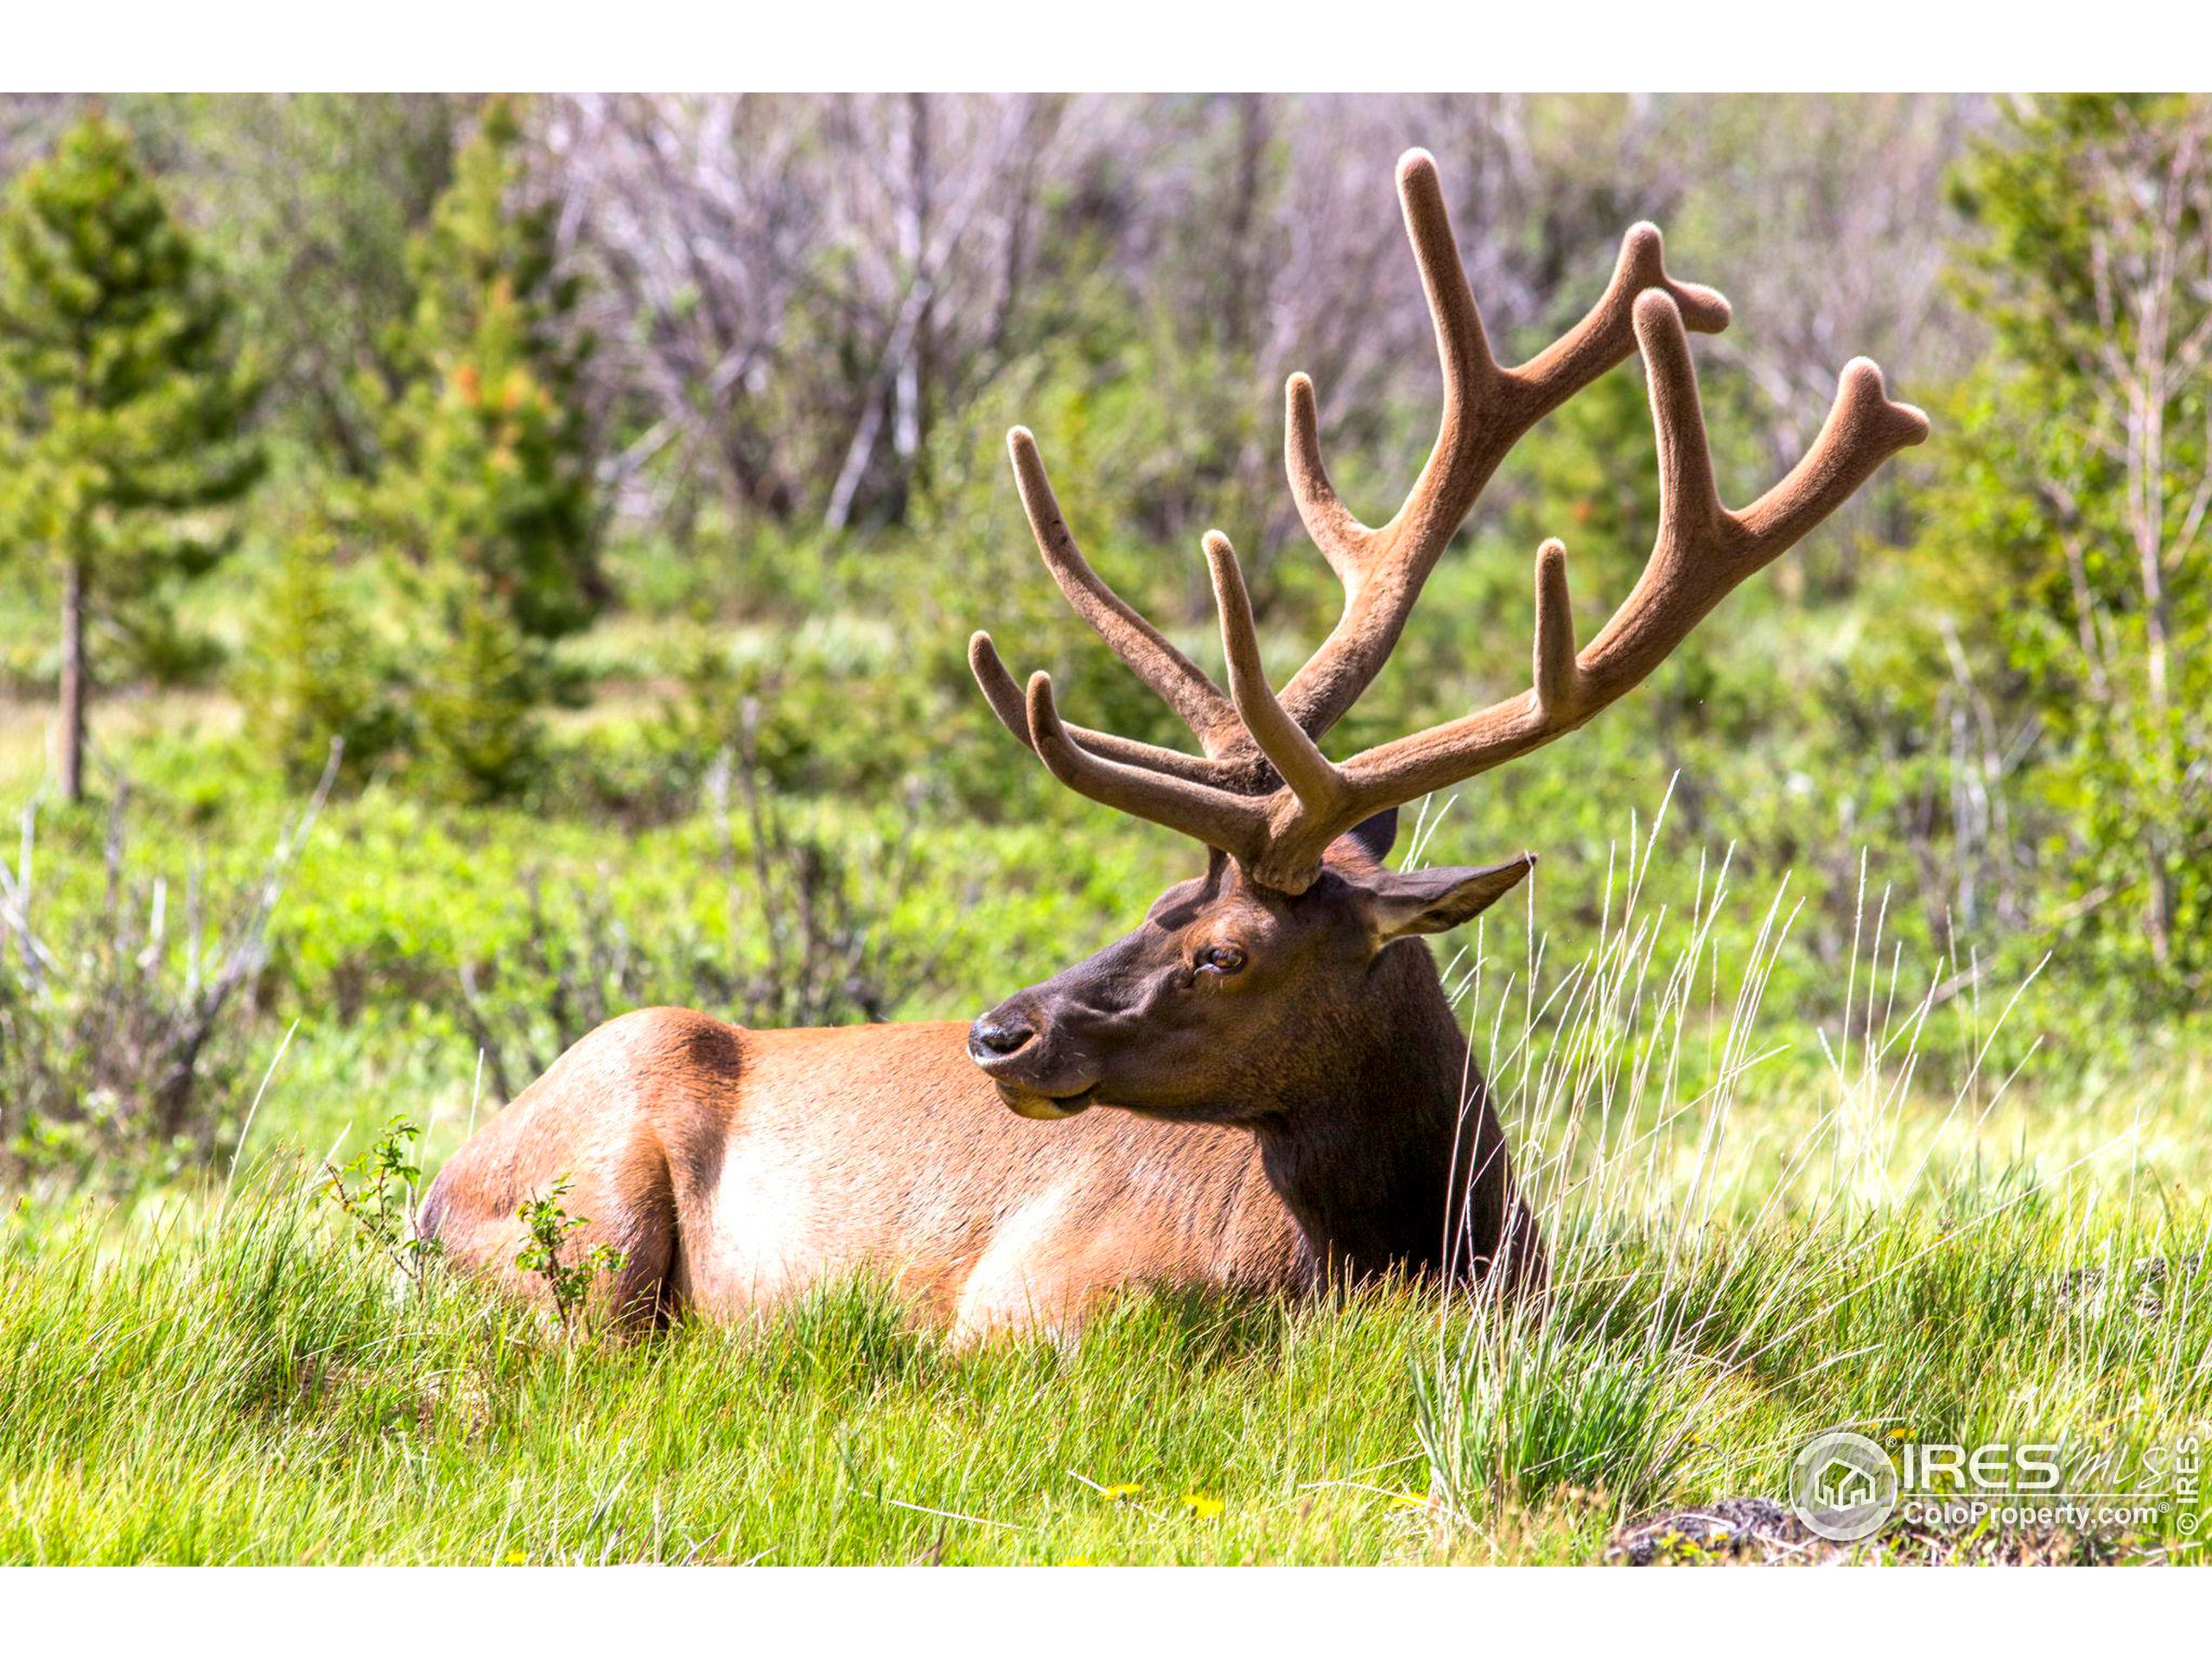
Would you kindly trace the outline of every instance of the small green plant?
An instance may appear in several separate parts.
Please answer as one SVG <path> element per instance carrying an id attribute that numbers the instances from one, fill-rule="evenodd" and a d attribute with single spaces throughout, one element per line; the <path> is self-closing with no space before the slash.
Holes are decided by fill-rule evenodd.
<path id="1" fill-rule="evenodd" d="M 588 1217 L 571 1216 L 560 1202 L 569 1188 L 570 1179 L 566 1174 L 557 1177 L 543 1197 L 524 1201 L 515 1212 L 528 1233 L 529 1242 L 515 1259 L 517 1268 L 542 1277 L 551 1298 L 564 1335 L 569 1334 L 594 1282 L 601 1275 L 619 1274 L 626 1261 L 626 1254 L 605 1243 L 595 1244 L 573 1262 L 563 1262 L 561 1253 L 570 1235 L 590 1224 Z"/>
<path id="2" fill-rule="evenodd" d="M 327 1193 L 356 1225 L 362 1238 L 390 1258 L 412 1286 L 420 1290 L 429 1262 L 442 1251 L 440 1241 L 416 1235 L 411 1197 L 421 1179 L 414 1157 L 423 1130 L 404 1114 L 389 1120 L 371 1147 L 341 1167 L 325 1161 L 322 1175 Z"/>
<path id="3" fill-rule="evenodd" d="M 1516 1505 L 1535 1505 L 1554 1492 L 1601 1493 L 1624 1515 L 1635 1513 L 1671 1491 L 1686 1457 L 1691 1411 L 1700 1401 L 1694 1367 L 1686 1357 L 1649 1341 L 1608 1341 L 1536 1328 L 1533 1320 L 1495 1314 L 1434 1369 L 1417 1369 L 1414 1385 L 1417 1439 L 1431 1468 L 1432 1492 L 1459 1519 L 1486 1516 Z"/>

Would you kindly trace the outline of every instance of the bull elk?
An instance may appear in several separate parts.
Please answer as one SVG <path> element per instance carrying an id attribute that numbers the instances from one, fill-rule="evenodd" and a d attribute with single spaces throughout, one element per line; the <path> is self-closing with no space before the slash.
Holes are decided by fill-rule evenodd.
<path id="1" fill-rule="evenodd" d="M 1531 854 L 1484 868 L 1389 869 L 1398 808 L 1565 736 L 1638 684 L 1726 594 L 1835 510 L 1891 454 L 1925 437 L 1925 416 L 1887 398 L 1878 368 L 1854 359 L 1809 453 L 1759 500 L 1732 512 L 1717 496 L 1686 331 L 1719 332 L 1731 317 L 1720 294 L 1669 276 L 1654 226 L 1630 229 L 1603 296 L 1562 338 L 1517 368 L 1495 359 L 1462 269 L 1433 158 L 1415 149 L 1397 168 L 1402 212 L 1433 321 L 1444 386 L 1435 448 L 1395 516 L 1370 529 L 1339 500 L 1321 460 L 1313 383 L 1294 374 L 1287 385 L 1287 472 L 1304 525 L 1344 588 L 1342 620 L 1279 694 L 1264 676 L 1237 556 L 1218 531 L 1204 538 L 1227 663 L 1226 692 L 1098 578 L 1069 531 L 1029 431 L 1009 435 L 1014 473 L 1041 557 L 1072 607 L 1195 734 L 1198 755 L 1065 723 L 1045 673 L 1019 687 L 984 632 L 970 642 L 973 672 L 999 720 L 1065 785 L 1104 806 L 1183 832 L 1211 850 L 1205 873 L 1162 893 L 1132 934 L 973 1021 L 754 1032 L 686 1009 L 636 1011 L 588 1034 L 450 1160 L 426 1198 L 422 1221 L 454 1257 L 520 1284 L 515 1207 L 569 1174 L 573 1207 L 626 1262 L 605 1295 L 629 1317 L 737 1316 L 840 1273 L 882 1272 L 960 1335 L 1031 1322 L 1066 1326 L 1113 1288 L 1141 1283 L 1280 1290 L 1394 1269 L 1526 1285 L 1541 1279 L 1543 1255 L 1490 1100 L 1421 937 L 1467 922 L 1527 875 Z M 1383 667 L 1432 569 L 1502 459 L 1531 426 L 1636 349 L 1643 355 L 1657 442 L 1662 524 L 1647 567 L 1618 612 L 1578 649 L 1561 543 L 1537 551 L 1532 685 L 1500 702 L 1337 763 L 1319 745 Z"/>

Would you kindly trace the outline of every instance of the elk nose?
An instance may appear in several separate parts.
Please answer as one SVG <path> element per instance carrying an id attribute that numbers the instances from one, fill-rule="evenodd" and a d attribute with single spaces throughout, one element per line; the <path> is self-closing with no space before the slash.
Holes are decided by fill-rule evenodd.
<path id="1" fill-rule="evenodd" d="M 1003 1059 L 1019 1052 L 1033 1039 L 1034 1032 L 1029 1021 L 1021 1015 L 997 1010 L 978 1018 L 971 1027 L 969 1046 L 970 1055 L 976 1064 L 988 1069 L 993 1061 Z"/>

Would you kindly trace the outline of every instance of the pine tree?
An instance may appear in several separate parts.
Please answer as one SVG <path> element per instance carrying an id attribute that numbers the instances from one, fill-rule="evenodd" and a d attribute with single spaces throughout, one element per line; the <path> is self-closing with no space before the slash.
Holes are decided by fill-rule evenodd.
<path id="1" fill-rule="evenodd" d="M 69 801 L 82 798 L 86 705 L 91 682 L 87 622 L 97 615 L 128 634 L 160 635 L 175 582 L 205 573 L 229 548 L 228 527 L 213 511 L 241 497 L 260 473 L 261 451 L 244 430 L 256 391 L 232 345 L 227 296 L 139 162 L 127 133 L 95 113 L 66 135 L 51 157 L 23 171 L 0 219 L 0 555 L 58 588 L 60 605 L 60 785 Z"/>
<path id="2" fill-rule="evenodd" d="M 345 775 L 357 780 L 403 741 L 403 719 L 385 643 L 370 625 L 359 600 L 362 584 L 347 580 L 336 560 L 334 537 L 324 529 L 301 527 L 287 537 L 281 558 L 259 589 L 237 687 L 251 731 L 297 786 L 310 785 L 327 764 L 332 738 L 341 740 Z"/>
<path id="3" fill-rule="evenodd" d="M 578 391 L 593 342 L 573 325 L 580 285 L 557 269 L 554 207 L 524 203 L 520 130 L 512 105 L 498 99 L 486 105 L 478 132 L 456 158 L 454 179 L 411 251 L 416 307 L 395 354 L 410 379 L 385 419 L 385 460 L 372 495 L 372 519 L 397 550 L 429 658 L 417 672 L 419 736 L 446 777 L 480 798 L 505 793 L 523 780 L 536 743 L 531 709 L 560 690 L 548 646 L 587 623 L 599 592 L 594 435 Z"/>

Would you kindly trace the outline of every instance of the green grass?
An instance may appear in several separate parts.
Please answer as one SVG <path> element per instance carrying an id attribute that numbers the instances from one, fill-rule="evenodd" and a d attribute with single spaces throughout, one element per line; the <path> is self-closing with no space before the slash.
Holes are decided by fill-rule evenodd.
<path id="1" fill-rule="evenodd" d="M 1019 1339 L 952 1351 L 876 1285 L 839 1285 L 764 1325 L 571 1341 L 443 1271 L 407 1291 L 307 1179 L 334 1142 L 358 1153 L 395 1113 L 427 1122 L 432 1167 L 487 1108 L 454 1005 L 461 962 L 512 959 L 524 878 L 590 882 L 662 957 L 750 944 L 705 812 L 626 826 L 578 812 L 432 809 L 381 783 L 330 805 L 277 916 L 273 953 L 207 1116 L 213 1167 L 93 1171 L 101 1199 L 42 1178 L 0 1226 L 0 1560 L 23 1561 L 1569 1561 L 1598 1559 L 1624 1521 L 1673 1505 L 1781 1491 L 1795 1449 L 1831 1425 L 1923 1440 L 2057 1440 L 2077 1466 L 2201 1429 L 2212 1411 L 2212 1290 L 2200 1265 L 2212 1216 L 2212 1060 L 2185 1025 L 2100 1033 L 2077 975 L 1966 982 L 1900 927 L 1884 887 L 1910 879 L 1895 849 L 1793 875 L 1727 859 L 1727 791 L 1708 790 L 1697 831 L 1610 833 L 1593 802 L 1640 798 L 1653 763 L 1603 728 L 1427 821 L 1412 837 L 1428 861 L 1484 861 L 1524 842 L 1546 854 L 1538 880 L 1441 950 L 1554 1247 L 1556 1292 L 1541 1322 L 1406 1285 L 1292 1305 L 1143 1295 L 1115 1306 L 1071 1346 Z M 1109 939 L 1192 855 L 1174 837 L 1117 823 L 1027 773 L 991 816 L 934 798 L 916 810 L 909 878 L 880 898 L 882 927 L 936 964 L 899 1013 L 965 1014 Z M 239 746 L 220 698 L 110 702 L 98 728 L 136 780 L 129 880 L 251 874 L 299 803 Z M 104 902 L 105 817 L 99 805 L 39 819 L 39 913 L 49 928 Z M 792 798 L 789 809 L 841 847 L 879 846 L 904 810 L 889 788 Z M 0 707 L 0 809 L 18 810 L 38 779 L 42 709 Z M 2047 1554 L 2194 1559 L 2172 1515 L 2158 1527 Z"/>
<path id="2" fill-rule="evenodd" d="M 0 1329 L 0 1559 L 25 1561 L 1394 1562 L 1592 1560 L 1624 1522 L 1668 1505 L 1781 1491 L 1789 1459 L 1811 1433 L 1834 1425 L 1922 1440 L 2059 1441 L 2075 1468 L 2201 1429 L 2212 1395 L 2212 1277 L 2190 1262 L 2207 1242 L 2205 1076 L 2201 1069 L 2064 1103 L 1974 1069 L 1996 1021 L 1947 1003 L 1953 1039 L 1898 972 L 1852 974 L 1852 1034 L 1809 1065 L 1781 1051 L 1822 1045 L 1760 1002 L 1776 961 L 1794 948 L 1778 903 L 1742 959 L 1715 944 L 1732 899 L 1713 880 L 1687 914 L 1644 916 L 1634 868 L 1592 953 L 1554 969 L 1516 939 L 1466 991 L 1555 1253 L 1555 1292 L 1542 1319 L 1406 1285 L 1293 1304 L 1147 1294 L 1121 1301 L 1071 1344 L 1012 1339 L 958 1351 L 911 1321 L 883 1286 L 839 1284 L 760 1325 L 573 1339 L 443 1271 L 411 1292 L 331 1207 L 289 1153 L 251 1157 L 235 1189 L 168 1190 L 124 1210 L 26 1201 L 8 1225 Z M 2120 1538 L 2050 1545 L 2062 1558 L 2189 1558 L 2193 1542 L 2173 1516 Z M 264 1110 L 285 1122 L 281 1080 Z"/>
<path id="3" fill-rule="evenodd" d="M 125 1265 L 96 1266 L 97 1242 L 51 1236 L 22 1259 L 0 1347 L 10 1389 L 0 1556 L 27 1560 L 353 1561 L 906 1560 L 943 1544 L 946 1560 L 1381 1560 L 1423 1548 L 1414 1516 L 1387 1491 L 1421 1486 L 1404 1382 L 1424 1319 L 1414 1297 L 1380 1298 L 1344 1311 L 1152 1300 L 1125 1305 L 1070 1351 L 1037 1341 L 955 1355 L 905 1324 L 887 1294 L 859 1284 L 822 1294 L 766 1329 L 686 1330 L 639 1344 L 559 1344 L 518 1314 L 455 1285 L 396 1306 L 385 1274 L 331 1239 L 299 1204 L 263 1192 L 233 1205 L 219 1229 L 202 1216 L 133 1237 Z M 1184 1497 L 1224 1500 L 1210 1518 Z"/>
<path id="4" fill-rule="evenodd" d="M 1303 1305 L 1150 1295 L 1125 1300 L 1068 1346 L 1035 1338 L 950 1351 L 877 1286 L 833 1287 L 765 1325 L 563 1342 L 534 1319 L 443 1274 L 416 1296 L 346 1235 L 292 1167 L 245 1178 L 238 1190 L 116 1224 L 89 1211 L 19 1212 L 6 1241 L 9 1294 L 0 1309 L 0 1558 L 16 1561 L 1263 1561 L 1579 1560 L 1594 1557 L 1618 1522 L 1655 1505 L 1776 1490 L 1789 1456 L 1808 1433 L 1837 1422 L 1923 1437 L 2062 1439 L 2075 1457 L 2179 1435 L 2202 1414 L 2211 1300 L 2202 1275 L 2180 1275 L 2147 1312 L 2138 1297 L 2069 1295 L 2067 1274 L 2177 1241 L 2033 1197 L 2017 1173 L 1956 1186 L 1926 1216 L 1885 1211 L 1673 1230 L 1603 1221 L 1565 1230 L 1561 1294 L 1541 1329 L 1399 1286 Z M 2172 1532 L 2125 1540 L 2126 1553 L 2182 1541 Z"/>

